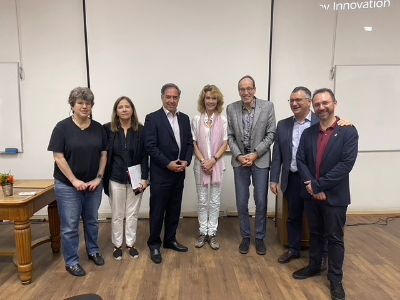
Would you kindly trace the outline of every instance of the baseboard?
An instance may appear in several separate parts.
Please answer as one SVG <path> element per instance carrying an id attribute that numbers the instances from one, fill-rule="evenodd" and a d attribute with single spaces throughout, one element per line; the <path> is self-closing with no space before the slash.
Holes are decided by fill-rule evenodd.
<path id="1" fill-rule="evenodd" d="M 347 213 L 347 216 L 387 216 L 385 217 L 392 216 L 400 216 L 400 210 L 386 211 L 377 211 L 373 210 L 369 211 L 362 211 L 351 211 Z M 237 217 L 239 213 L 232 211 L 220 211 L 220 216 Z M 30 219 L 33 221 L 47 221 L 49 216 L 45 215 L 35 215 Z M 197 217 L 197 211 L 191 211 L 182 213 L 182 217 L 186 217 L 191 218 Z M 111 212 L 107 213 L 99 213 L 99 220 L 104 220 L 111 219 Z M 139 216 L 140 219 L 149 219 L 148 213 L 140 213 Z M 267 218 L 275 218 L 275 212 L 267 212 Z M 250 213 L 251 216 L 254 217 L 254 213 Z"/>

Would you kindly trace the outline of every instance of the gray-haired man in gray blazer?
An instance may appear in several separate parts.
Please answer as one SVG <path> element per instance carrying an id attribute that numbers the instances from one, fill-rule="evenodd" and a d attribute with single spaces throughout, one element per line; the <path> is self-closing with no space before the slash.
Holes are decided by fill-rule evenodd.
<path id="1" fill-rule="evenodd" d="M 267 199 L 269 170 L 271 158 L 270 147 L 274 140 L 276 128 L 274 109 L 273 104 L 268 101 L 255 98 L 256 88 L 254 79 L 247 74 L 238 81 L 238 89 L 241 100 L 235 102 L 227 106 L 228 134 L 228 141 L 232 156 L 232 164 L 234 171 L 234 176 L 237 210 L 238 210 L 242 240 L 239 246 L 239 252 L 245 255 L 249 251 L 251 232 L 248 208 L 249 194 L 249 188 L 251 181 L 254 187 L 254 198 L 256 206 L 255 229 L 255 241 L 256 251 L 259 255 L 263 255 L 267 252 L 264 241 L 266 234 L 266 221 Z"/>

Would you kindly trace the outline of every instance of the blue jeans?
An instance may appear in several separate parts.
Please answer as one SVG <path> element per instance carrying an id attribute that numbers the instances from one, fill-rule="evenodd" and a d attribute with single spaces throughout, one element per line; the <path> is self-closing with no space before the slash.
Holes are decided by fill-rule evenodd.
<path id="1" fill-rule="evenodd" d="M 100 186 L 94 191 L 79 192 L 75 188 L 65 184 L 57 180 L 55 182 L 55 192 L 61 223 L 61 229 L 63 252 L 65 263 L 68 266 L 73 266 L 79 263 L 79 224 L 80 218 L 82 215 L 87 253 L 90 254 L 100 253 L 98 245 L 98 234 L 99 230 L 98 219 L 98 210 L 101 202 L 102 192 L 102 187 Z"/>
<path id="2" fill-rule="evenodd" d="M 252 180 L 254 188 L 254 198 L 256 206 L 255 225 L 255 239 L 265 239 L 266 233 L 266 221 L 267 199 L 269 172 L 269 168 L 259 168 L 254 165 L 251 167 L 234 167 L 234 176 L 236 199 L 236 204 L 239 216 L 240 226 L 240 230 L 242 238 L 251 238 L 251 233 L 248 207 L 249 197 L 249 187 Z"/>

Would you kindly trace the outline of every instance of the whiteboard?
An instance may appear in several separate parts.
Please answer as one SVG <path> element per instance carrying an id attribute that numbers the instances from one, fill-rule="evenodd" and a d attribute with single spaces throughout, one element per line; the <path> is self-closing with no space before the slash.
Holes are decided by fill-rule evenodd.
<path id="1" fill-rule="evenodd" d="M 359 135 L 359 151 L 393 151 L 400 150 L 399 125 L 400 99 L 400 65 L 344 65 L 342 66 L 336 66 L 335 87 L 335 94 L 338 101 L 338 107 L 337 114 L 343 118 L 351 121 L 357 128 Z"/>
<path id="2" fill-rule="evenodd" d="M 19 64 L 16 62 L 0 62 L 0 153 L 5 151 L 5 148 L 17 148 L 18 152 L 22 152 L 22 137 L 21 124 L 20 101 L 19 76 L 18 72 L 19 68 Z"/>

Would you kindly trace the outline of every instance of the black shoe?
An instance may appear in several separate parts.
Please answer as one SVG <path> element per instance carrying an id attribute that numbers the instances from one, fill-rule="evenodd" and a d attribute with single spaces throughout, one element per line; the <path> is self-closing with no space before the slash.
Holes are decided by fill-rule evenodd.
<path id="1" fill-rule="evenodd" d="M 178 252 L 187 252 L 188 250 L 189 249 L 185 246 L 176 241 L 172 241 L 163 244 L 163 248 L 171 249 Z"/>
<path id="2" fill-rule="evenodd" d="M 292 277 L 295 279 L 300 279 L 298 280 L 305 279 L 318 275 L 320 275 L 320 270 L 316 269 L 311 269 L 310 266 L 306 266 L 296 271 L 292 274 Z"/>
<path id="3" fill-rule="evenodd" d="M 123 259 L 122 258 L 122 254 L 123 255 L 121 247 L 114 247 L 113 254 L 112 254 L 114 258 L 114 259 L 119 260 Z"/>
<path id="4" fill-rule="evenodd" d="M 295 252 L 294 251 L 289 249 L 289 250 L 285 252 L 278 258 L 278 262 L 282 264 L 288 263 L 289 262 L 293 259 L 296 259 L 300 257 L 300 254 Z"/>
<path id="5" fill-rule="evenodd" d="M 71 275 L 81 277 L 81 276 L 85 276 L 86 274 L 85 270 L 79 265 L 81 264 L 77 264 L 73 266 L 65 266 L 65 268 Z"/>
<path id="6" fill-rule="evenodd" d="M 152 261 L 156 264 L 160 264 L 162 262 L 162 258 L 161 253 L 159 249 L 150 249 L 150 257 Z"/>
<path id="7" fill-rule="evenodd" d="M 250 242 L 250 238 L 242 238 L 242 240 L 239 246 L 239 252 L 242 254 L 247 254 L 249 251 Z"/>
<path id="8" fill-rule="evenodd" d="M 330 287 L 331 299 L 334 300 L 345 300 L 345 292 L 343 286 L 341 282 L 337 283 L 332 283 L 331 281 Z"/>
<path id="9" fill-rule="evenodd" d="M 90 254 L 88 255 L 88 259 L 93 261 L 95 264 L 99 266 L 104 265 L 105 261 L 104 260 L 100 253 L 96 253 L 94 254 Z"/>
<path id="10" fill-rule="evenodd" d="M 257 239 L 256 237 L 255 241 L 256 253 L 259 255 L 265 255 L 266 253 L 266 247 L 263 239 Z"/>
<path id="11" fill-rule="evenodd" d="M 139 257 L 139 253 L 137 249 L 133 246 L 131 247 L 126 247 L 128 248 L 128 252 L 130 256 L 130 257 L 134 258 L 138 258 Z"/>
<path id="12" fill-rule="evenodd" d="M 326 271 L 328 267 L 328 258 L 324 256 L 323 255 L 321 262 L 321 270 L 320 268 L 321 272 L 322 272 Z"/>

